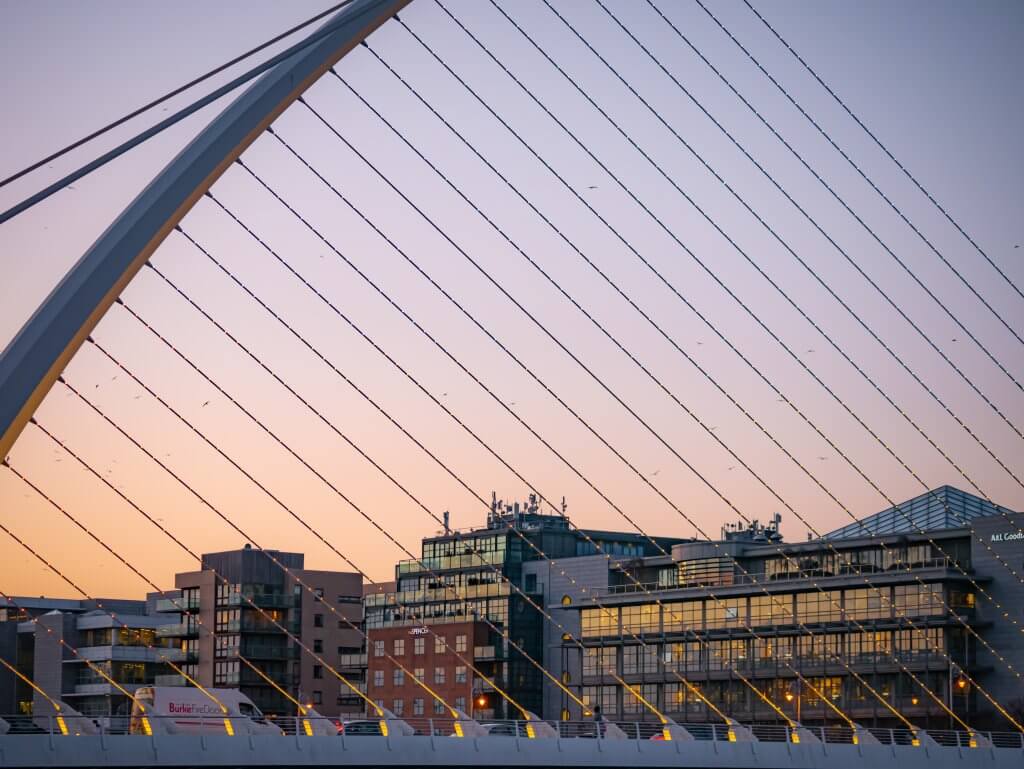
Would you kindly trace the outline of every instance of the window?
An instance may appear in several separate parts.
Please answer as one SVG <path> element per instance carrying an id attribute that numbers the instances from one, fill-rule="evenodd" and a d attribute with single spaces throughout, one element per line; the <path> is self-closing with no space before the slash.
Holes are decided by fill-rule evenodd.
<path id="1" fill-rule="evenodd" d="M 797 622 L 805 624 L 809 624 L 841 621 L 840 604 L 840 591 L 817 591 L 812 593 L 800 593 L 796 595 L 796 606 Z"/>
<path id="2" fill-rule="evenodd" d="M 729 598 L 718 600 L 710 600 L 707 605 L 707 625 L 708 629 L 715 628 L 745 627 L 747 623 L 747 613 L 746 598 Z"/>
<path id="3" fill-rule="evenodd" d="M 607 647 L 589 647 L 584 649 L 583 668 L 583 676 L 609 675 L 615 673 L 617 668 L 616 663 L 616 647 L 605 646 Z"/>
<path id="4" fill-rule="evenodd" d="M 419 667 L 414 669 L 414 676 L 417 680 L 421 681 L 425 681 L 425 672 L 424 668 Z"/>
<path id="5" fill-rule="evenodd" d="M 434 684 L 446 684 L 446 669 L 443 667 L 435 667 L 434 672 Z"/>
<path id="6" fill-rule="evenodd" d="M 324 588 L 314 588 L 314 602 L 322 602 L 324 594 Z"/>
<path id="7" fill-rule="evenodd" d="M 913 617 L 935 615 L 943 615 L 945 611 L 941 585 L 912 584 L 914 585 L 898 585 L 894 587 L 893 601 L 897 616 Z M 959 595 L 970 596 L 973 606 L 973 594 L 969 593 Z"/>
<path id="8" fill-rule="evenodd" d="M 844 613 L 847 619 L 856 620 L 887 618 L 891 616 L 891 607 L 888 601 L 883 602 L 882 594 L 888 598 L 889 588 L 876 589 L 858 589 L 845 591 Z"/>
<path id="9" fill-rule="evenodd" d="M 703 601 L 690 601 L 682 603 L 668 603 L 664 604 L 663 618 L 664 632 L 668 633 L 703 629 Z"/>
<path id="10" fill-rule="evenodd" d="M 440 635 L 435 635 L 434 640 L 434 654 L 442 654 L 446 651 L 447 645 L 445 637 Z"/>
<path id="11" fill-rule="evenodd" d="M 219 661 L 215 662 L 214 675 L 214 685 L 237 685 L 239 682 L 239 674 L 240 664 L 238 660 Z"/>
<path id="12" fill-rule="evenodd" d="M 312 704 L 317 705 L 323 704 L 322 691 L 318 690 L 314 690 L 312 693 Z"/>
<path id="13" fill-rule="evenodd" d="M 384 686 L 384 670 L 381 669 L 373 671 L 373 679 L 375 687 L 379 688 Z"/>
<path id="14" fill-rule="evenodd" d="M 455 666 L 454 681 L 457 683 L 467 683 L 467 667 L 463 665 L 461 666 Z"/>
<path id="15" fill-rule="evenodd" d="M 422 698 L 414 698 L 413 703 L 413 715 L 422 716 L 424 713 L 424 702 Z"/>
<path id="16" fill-rule="evenodd" d="M 734 565 L 730 558 L 721 557 L 715 558 L 695 559 L 679 563 L 679 585 L 687 586 L 731 585 L 734 581 Z"/>
<path id="17" fill-rule="evenodd" d="M 384 640 L 374 640 L 374 657 L 381 657 L 385 656 L 384 645 Z"/>
<path id="18" fill-rule="evenodd" d="M 404 707 L 404 699 L 394 699 L 392 703 L 392 711 L 395 715 L 399 717 L 403 715 Z"/>
<path id="19" fill-rule="evenodd" d="M 656 673 L 658 669 L 658 646 L 654 644 L 649 644 L 642 646 L 623 646 L 623 662 L 622 669 L 623 675 L 634 675 L 644 673 Z"/>
<path id="20" fill-rule="evenodd" d="M 236 635 L 219 635 L 215 637 L 215 657 L 219 658 L 238 656 L 240 641 L 240 636 Z"/>
<path id="21" fill-rule="evenodd" d="M 454 707 L 458 710 L 464 713 L 466 712 L 466 696 L 457 696 L 454 701 Z"/>
<path id="22" fill-rule="evenodd" d="M 627 687 L 623 689 L 623 712 L 629 714 L 637 714 L 645 712 L 648 707 L 642 703 L 640 696 L 649 703 L 653 705 L 656 701 L 657 693 L 657 686 L 654 684 L 645 684 L 637 686 Z"/>
<path id="23" fill-rule="evenodd" d="M 787 594 L 753 596 L 750 599 L 750 625 L 755 627 L 762 626 L 788 625 L 794 623 L 793 614 L 793 595 Z"/>
<path id="24" fill-rule="evenodd" d="M 423 655 L 425 652 L 425 639 L 421 637 L 416 637 L 418 638 L 414 638 L 414 655 Z"/>
<path id="25" fill-rule="evenodd" d="M 660 633 L 660 606 L 656 604 L 643 604 L 635 606 L 625 606 L 621 608 L 622 631 L 625 634 Z"/>
<path id="26" fill-rule="evenodd" d="M 215 631 L 219 633 L 224 632 L 238 631 L 239 627 L 241 611 L 236 608 L 234 609 L 217 609 L 215 617 Z M 194 618 L 189 614 L 189 623 L 192 624 Z"/>
<path id="27" fill-rule="evenodd" d="M 314 653 L 323 653 L 323 641 L 320 639 L 314 639 L 313 644 L 313 649 Z"/>
<path id="28" fill-rule="evenodd" d="M 619 635 L 619 612 L 618 608 L 599 607 L 583 609 L 581 613 L 581 636 L 586 637 L 595 637 Z"/>
<path id="29" fill-rule="evenodd" d="M 457 653 L 463 653 L 467 651 L 467 636 L 464 634 L 456 635 L 455 642 L 455 648 Z"/>
<path id="30" fill-rule="evenodd" d="M 313 619 L 313 623 L 314 627 L 320 628 L 324 627 L 323 614 L 314 614 Z"/>
<path id="31" fill-rule="evenodd" d="M 405 639 L 395 639 L 393 646 L 393 656 L 403 656 L 405 653 Z"/>
<path id="32" fill-rule="evenodd" d="M 433 711 L 435 715 L 441 715 L 445 714 L 445 706 L 442 700 L 434 698 Z"/>
<path id="33" fill-rule="evenodd" d="M 572 597 L 566 594 L 562 596 L 561 601 L 561 605 L 565 607 L 572 605 Z"/>
<path id="34" fill-rule="evenodd" d="M 323 666 L 318 664 L 314 665 L 312 670 L 314 679 L 323 679 Z"/>
<path id="35" fill-rule="evenodd" d="M 404 670 L 400 668 L 393 669 L 393 686 L 398 687 L 403 686 L 405 681 L 405 674 Z"/>

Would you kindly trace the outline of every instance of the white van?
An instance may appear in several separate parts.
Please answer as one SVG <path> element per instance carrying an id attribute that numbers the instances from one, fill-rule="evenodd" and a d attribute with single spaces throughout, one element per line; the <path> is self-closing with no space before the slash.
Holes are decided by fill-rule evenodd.
<path id="1" fill-rule="evenodd" d="M 136 689 L 130 724 L 130 733 L 140 735 L 165 734 L 218 734 L 237 735 L 260 734 L 283 734 L 281 729 L 267 720 L 251 700 L 237 689 L 212 688 L 204 690 L 193 687 L 169 687 L 153 686 Z"/>

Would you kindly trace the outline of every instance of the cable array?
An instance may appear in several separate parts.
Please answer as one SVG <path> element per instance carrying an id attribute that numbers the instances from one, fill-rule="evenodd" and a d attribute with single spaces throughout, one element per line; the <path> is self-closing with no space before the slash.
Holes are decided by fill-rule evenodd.
<path id="1" fill-rule="evenodd" d="M 930 491 L 929 486 L 908 466 L 906 462 L 897 455 L 857 414 L 853 412 L 851 408 L 806 365 L 794 351 L 779 338 L 777 334 L 769 329 L 758 316 L 729 289 L 714 272 L 678 239 L 667 227 L 661 220 L 657 218 L 643 202 L 616 177 L 593 153 L 591 150 L 581 143 L 577 137 L 541 102 L 536 97 L 531 91 L 516 78 L 514 74 L 491 53 L 473 34 L 438 1 L 440 0 L 435 0 L 435 3 L 439 5 L 452 20 L 493 60 L 519 87 L 525 93 L 563 130 L 570 139 L 575 143 L 592 159 L 606 171 L 633 200 L 647 212 L 653 220 L 657 222 L 664 231 L 672 237 L 675 242 L 682 247 L 691 258 L 695 260 L 699 266 L 721 286 L 745 311 L 754 320 L 781 346 L 785 349 L 790 356 L 835 400 L 877 441 L 889 454 L 907 470 L 909 474 L 917 480 L 926 491 Z M 603 217 L 594 209 L 592 205 L 581 196 L 578 191 L 566 182 L 564 178 L 553 169 L 550 164 L 546 161 L 524 140 L 508 124 L 480 95 L 469 86 L 464 79 L 454 72 L 446 62 L 406 24 L 396 17 L 399 22 L 428 53 L 456 80 L 462 85 L 464 89 L 468 92 L 493 116 L 540 162 L 556 177 L 567 190 L 589 210 L 598 220 L 602 222 L 608 230 L 648 267 L 659 279 L 663 283 L 682 301 L 692 310 L 696 311 L 695 309 L 671 283 L 665 279 L 663 275 L 655 269 L 651 263 L 646 259 Z M 947 460 L 951 462 L 972 485 L 977 488 L 976 484 L 968 477 L 964 473 L 946 454 L 939 449 L 936 443 L 907 415 L 905 411 L 898 406 L 887 393 L 884 392 L 876 382 L 872 379 L 847 355 L 845 351 L 840 348 L 835 341 L 830 338 L 819 328 L 819 333 L 826 337 L 827 341 L 852 365 L 858 370 L 866 381 L 896 409 L 897 409 L 912 426 L 928 440 L 930 444 L 940 451 Z M 776 391 L 777 394 L 784 398 L 801 416 L 821 437 L 827 441 L 829 445 L 839 453 L 851 466 L 862 477 L 885 499 L 889 502 L 890 505 L 895 505 L 891 498 L 882 491 L 870 478 L 866 477 L 858 467 L 850 462 L 847 456 L 829 439 L 825 436 L 792 404 L 792 402 L 781 393 L 778 388 L 771 384 L 760 371 L 755 368 L 742 354 L 741 356 L 750 368 L 763 380 Z M 817 328 L 816 324 L 797 306 L 793 302 L 773 280 L 755 263 L 744 252 L 740 251 L 746 258 L 760 273 L 763 277 L 771 283 L 798 312 L 813 325 Z M 1020 581 L 1024 582 L 1024 577 L 1017 575 L 1015 571 L 993 550 L 989 544 L 985 542 L 981 537 L 975 538 L 998 560 L 1016 576 Z M 575 87 L 580 90 L 583 95 L 619 130 L 619 132 L 628 137 L 611 119 L 593 101 L 591 97 L 581 90 L 575 82 L 570 80 Z M 715 328 L 701 315 L 697 313 L 709 328 L 732 349 L 738 353 L 734 345 L 724 338 L 722 334 Z M 1012 473 L 991 451 L 987 452 L 1013 477 L 1017 480 L 1017 476 Z M 696 207 L 696 203 L 684 192 L 677 186 L 675 182 L 669 179 L 670 183 Z M 712 223 L 724 237 L 729 238 L 713 221 Z M 643 152 L 631 139 L 630 142 L 638 151 Z M 1018 480 L 1022 488 L 1024 488 L 1024 484 Z M 653 160 L 647 159 L 657 167 Z M 369 165 L 373 170 L 373 165 L 365 161 Z M 738 249 L 738 245 L 732 244 Z M 985 494 L 979 488 L 980 493 Z M 552 64 L 557 67 L 552 60 Z M 542 51 L 546 57 L 546 53 Z M 370 45 L 366 44 L 367 48 Z M 680 141 L 683 141 L 680 136 Z M 358 151 L 354 150 L 359 155 Z M 381 173 L 377 172 L 378 176 Z M 724 180 L 721 180 L 724 185 Z"/>
<path id="2" fill-rule="evenodd" d="M 1020 297 L 1024 300 L 1024 293 L 1011 279 L 933 196 L 862 121 L 835 92 L 761 14 L 753 6 L 748 0 L 743 0 L 744 3 L 781 44 L 788 50 L 837 103 L 857 124 L 914 185 L 973 247 Z"/>
<path id="3" fill-rule="evenodd" d="M 590 435 L 609 451 L 621 464 L 710 543 L 737 572 L 792 618 L 793 624 L 809 637 L 815 635 L 791 606 L 788 607 L 768 589 L 766 582 L 748 570 L 736 557 L 710 538 L 691 516 L 667 495 L 627 457 L 509 348 L 272 126 L 266 132 L 407 263 L 435 290 L 543 390 Z M 589 210 L 607 230 L 646 266 L 687 307 L 1015 626 L 1024 633 L 1024 626 L 955 559 L 952 557 L 588 202 L 398 15 L 393 19 L 540 163 Z M 639 425 L 743 521 L 751 520 L 705 475 L 626 400 L 614 390 L 587 363 L 532 313 L 464 248 L 302 96 L 297 101 Z M 588 705 L 507 633 L 492 621 L 485 609 L 480 615 L 473 610 L 472 598 L 444 580 L 408 549 L 369 512 L 267 426 L 268 424 L 204 371 L 135 309 L 120 298 L 116 304 L 391 543 L 419 564 L 423 572 L 444 584 L 444 599 L 450 591 L 476 621 L 484 622 L 528 662 L 585 711 Z M 727 451 L 767 491 L 820 538 L 811 523 L 710 428 L 695 410 L 689 407 L 622 342 L 603 326 L 582 302 L 563 288 L 541 264 L 334 69 L 330 73 L 412 151 L 610 342 L 637 367 L 717 444 Z M 366 49 L 549 228 L 767 438 L 854 521 L 853 513 L 732 394 L 688 353 L 644 309 L 597 266 L 597 264 L 365 41 Z M 592 491 L 643 536 L 661 555 L 672 558 L 662 543 L 645 532 L 632 516 L 603 491 L 508 404 L 446 346 L 365 273 L 241 157 L 234 162 Z M 925 490 L 928 485 L 628 187 L 566 125 L 439 0 L 434 3 L 719 286 Z M 598 104 L 495 0 L 490 3 L 621 135 L 751 265 L 813 329 L 829 343 L 974 488 L 989 501 L 987 496 L 956 462 Z M 543 3 L 914 380 L 1024 490 L 1024 483 L 981 439 L 888 345 L 664 119 L 608 62 L 548 0 Z M 549 506 L 555 506 L 511 464 L 210 191 L 205 196 L 261 246 L 286 270 L 457 424 L 456 425 Z M 367 390 L 359 385 L 180 225 L 175 229 L 248 297 L 272 317 L 302 345 L 384 417 L 434 463 L 486 508 L 489 503 L 443 459 L 392 416 Z M 1022 439 L 1024 435 L 1000 409 L 864 271 L 710 113 L 638 38 L 599 0 L 596 3 L 841 254 L 959 376 Z M 149 270 L 308 410 L 315 417 L 436 523 L 443 520 L 379 462 L 352 441 L 339 427 L 150 261 Z M 325 536 L 91 335 L 86 341 L 298 524 L 367 581 L 374 582 Z M 248 541 L 308 594 L 316 595 L 314 590 L 269 551 L 263 550 L 232 517 L 226 514 L 115 420 L 61 375 L 57 381 L 120 436 L 166 473 L 204 507 Z M 928 288 L 779 133 L 703 55 L 651 0 L 646 1 L 677 34 L 985 354 L 1023 392 L 1024 387 Z M 1024 341 L 928 239 L 891 201 L 700 1 L 701 7 L 960 280 L 1019 341 Z M 127 504 L 210 571 L 203 559 L 33 417 L 31 423 Z M 513 593 L 562 633 L 562 641 L 587 654 L 581 637 L 575 637 L 544 607 L 496 566 L 486 561 L 470 540 L 462 541 Z M 243 594 L 240 598 L 365 701 L 370 711 L 384 717 L 383 709 L 295 634 Z M 3 465 L 103 549 L 163 595 L 159 587 L 6 460 Z M 246 58 L 352 0 L 348 0 L 51 156 L 53 159 Z M 614 559 L 590 534 L 570 523 L 567 525 L 605 559 L 609 569 L 618 568 L 626 579 L 659 607 L 659 614 L 683 627 L 684 616 L 669 616 L 671 609 L 624 565 Z M 505 525 L 510 534 L 518 536 L 536 555 L 550 564 L 601 612 L 609 612 L 597 590 L 585 586 L 511 522 Z M 749 7 L 920 189 L 993 266 L 999 269 L 755 9 Z M 821 577 L 803 571 L 783 543 L 777 543 L 776 553 L 808 580 L 810 587 L 825 595 L 850 627 L 856 627 L 861 634 L 869 631 L 821 584 Z M 971 734 L 971 726 L 897 656 L 895 646 L 890 650 L 894 665 L 938 705 L 939 709 Z M 838 653 L 827 655 L 914 733 L 917 728 Z M 1 523 L 0 528 L 61 579 L 94 603 L 123 628 L 129 627 L 56 567 Z M 855 731 L 859 727 L 841 708 L 805 678 L 805 671 L 784 658 L 775 659 Z M 730 659 L 723 659 L 732 677 L 740 680 L 791 727 L 800 726 Z M 928 641 L 928 633 L 882 592 L 868 574 L 859 573 L 864 583 L 889 605 L 899 628 L 907 627 Z M 940 596 L 944 610 L 1019 679 L 1023 676 Z M 446 708 L 456 720 L 464 716 L 391 654 L 382 655 Z M 455 649 L 454 654 L 529 721 L 533 715 Z M 1002 716 L 1024 733 L 1024 727 L 993 696 L 964 670 L 961 673 Z M 668 722 L 654 703 L 613 671 L 605 671 L 664 724 Z M 967 519 L 964 526 L 1021 584 L 1024 578 L 976 532 Z M 699 688 L 676 670 L 670 672 L 722 719 L 729 717 L 700 692 Z M 306 714 L 304 706 L 251 662 L 239 653 L 239 658 Z M 71 176 L 0 216 L 1 223 L 66 183 Z M 207 102 L 200 100 L 142 135 L 145 138 Z M 365 630 L 326 602 L 328 609 L 369 642 Z M 414 608 L 395 599 L 402 616 L 421 621 Z M 694 639 L 711 654 L 716 653 L 707 633 L 694 634 Z M 741 620 L 749 639 L 764 639 L 745 618 Z M 623 626 L 623 633 L 650 649 L 643 635 Z M 163 654 L 164 661 L 196 687 L 203 688 Z M 91 662 L 82 659 L 127 696 L 136 699 Z M 109 153 L 76 173 L 84 174 L 115 156 Z M 904 572 L 922 586 L 928 586 L 908 562 Z M 708 586 L 703 593 L 720 608 L 726 605 Z M 951 653 L 930 645 L 929 649 L 954 664 Z M 137 137 L 112 152 L 119 153 L 145 139 Z M 0 183 L 0 187 L 39 166 L 38 163 Z M 841 559 L 840 552 L 826 539 L 820 544 Z M 215 579 L 228 586 L 228 580 L 214 570 Z M 428 633 L 444 640 L 428 622 Z M 1009 514 L 997 506 L 998 512 L 1011 523 Z M 998 273 L 1020 294 L 1002 271 Z M 78 658 L 78 652 L 59 639 Z M 854 568 L 848 557 L 843 566 Z M 205 694 L 223 707 L 209 691 Z"/>
<path id="4" fill-rule="evenodd" d="M 888 205 L 992 315 L 1023 345 L 1024 341 L 1006 320 L 977 290 L 964 276 L 910 220 L 849 155 L 836 142 L 768 71 L 713 13 L 702 0 L 694 0 L 702 9 L 786 98 L 814 127 L 849 165 Z M 788 148 L 790 147 L 733 86 L 693 45 L 651 0 L 646 1 L 665 21 L 718 76 Z M 956 320 L 957 325 L 967 333 L 960 322 Z M 951 315 L 948 309 L 940 304 L 943 310 Z M 985 350 L 986 355 L 992 359 L 991 353 Z M 822 179 L 822 184 L 832 191 Z M 798 157 L 795 151 L 790 148 L 792 153 Z M 1002 365 L 995 362 L 1002 369 Z"/>
<path id="5" fill-rule="evenodd" d="M 680 401 L 678 397 L 659 380 L 588 312 L 555 281 L 539 265 L 448 178 L 405 137 L 336 72 L 332 70 L 333 74 L 354 94 L 441 178 L 500 235 L 533 266 L 619 349 L 692 418 L 696 421 L 699 426 L 757 479 L 759 483 L 813 532 L 818 534 L 814 527 L 784 499 L 717 435 L 695 414 Z M 612 281 L 571 241 L 556 227 L 498 171 L 440 115 L 435 111 L 436 115 L 479 157 L 548 224 L 568 244 L 590 265 L 665 338 L 677 349 L 721 392 L 777 446 L 834 501 L 856 522 L 848 507 L 839 501 L 831 491 L 784 447 L 712 377 L 678 345 Z M 958 571 L 970 580 L 971 584 L 990 600 L 995 601 L 993 597 L 935 541 L 928 540 L 954 564 Z M 1005 663 L 1005 659 L 996 651 L 964 621 L 960 620 L 969 633 L 974 635 L 999 659 Z M 323 121 L 326 122 L 307 101 L 303 103 Z M 951 616 L 958 617 L 956 613 L 943 600 L 943 606 L 950 611 Z M 431 106 L 421 98 L 421 102 L 433 110 Z M 888 547 L 882 542 L 883 549 L 888 552 Z M 1021 677 L 1011 666 L 1010 671 Z M 869 535 L 875 533 L 865 527 Z M 926 584 L 916 577 L 920 585 Z M 888 498 L 890 504 L 896 504 Z"/>
<path id="6" fill-rule="evenodd" d="M 259 177 L 250 169 L 246 166 L 245 167 L 244 161 L 238 161 L 240 165 L 241 165 L 249 171 L 252 176 L 263 183 L 263 186 L 269 191 L 279 200 L 295 214 L 300 220 L 301 221 L 306 224 L 306 225 L 313 233 L 319 237 L 321 241 L 325 243 L 329 248 L 337 254 L 344 260 L 352 266 L 348 261 L 341 253 L 341 252 L 337 250 L 338 249 L 332 245 L 326 238 L 324 238 L 322 234 L 321 234 L 314 228 L 304 219 L 286 202 L 282 199 L 278 193 L 277 193 L 264 182 L 261 181 Z M 381 231 L 373 225 L 372 224 L 372 222 L 370 222 L 367 220 L 366 219 L 365 215 L 360 212 L 350 203 L 346 200 L 347 204 L 355 211 L 361 216 L 369 223 L 377 229 L 378 233 L 382 235 L 382 237 L 385 237 Z M 394 302 L 382 292 L 381 289 L 371 282 L 371 281 L 361 274 L 361 278 L 362 277 L 368 282 L 380 293 L 387 298 L 389 302 L 391 302 L 394 306 Z M 308 162 L 306 167 L 310 167 L 310 168 L 317 176 L 321 178 L 322 182 L 323 180 L 325 184 L 328 184 L 325 179 L 321 176 L 310 166 L 308 166 Z M 622 513 L 621 508 L 619 508 L 612 503 L 610 499 L 609 501 L 602 493 L 602 497 L 604 498 L 611 504 L 621 513 L 624 515 L 626 514 Z M 274 133 L 273 135 L 275 135 L 278 139 L 280 141 L 286 145 L 286 146 L 290 146 L 282 139 L 281 138 L 278 134 Z M 340 195 L 342 194 L 332 187 L 332 190 L 333 188 L 336 194 L 337 194 L 344 199 L 344 197 Z M 297 155 L 297 153 L 293 150 L 292 149 L 292 153 L 296 155 L 301 160 L 302 160 L 301 156 Z M 633 525 L 642 533 L 643 533 L 643 530 L 636 526 L 635 522 Z M 399 251 L 399 253 L 402 253 L 408 261 L 409 257 L 408 256 L 404 254 L 404 252 Z M 596 490 L 596 487 L 593 487 L 593 483 L 592 485 L 589 481 L 586 481 L 588 484 L 589 485 Z M 661 549 L 663 554 L 668 555 L 664 550 L 663 548 Z M 253 234 L 251 230 L 249 228 L 245 228 L 250 232 L 248 233 Z M 266 244 L 261 242 L 261 244 L 264 245 L 265 249 L 267 247 Z M 396 248 L 397 250 L 397 246 L 395 246 L 392 242 L 392 246 Z M 417 265 L 417 269 L 418 269 L 422 272 L 421 267 L 420 269 Z M 448 353 L 445 350 L 446 354 L 447 354 L 451 357 L 450 353 Z M 700 527 L 697 527 L 699 531 L 701 531 L 702 534 L 704 532 L 698 528 Z M 407 315 L 408 314 L 403 311 L 403 314 Z M 593 432 L 592 428 L 589 428 L 589 425 L 588 428 L 589 429 Z M 578 471 L 573 470 L 579 475 Z M 208 254 L 206 255 L 209 256 L 208 252 L 203 251 Z M 320 295 L 321 299 L 323 299 L 322 295 Z M 546 387 L 547 386 L 542 383 L 541 384 Z M 335 307 L 335 312 L 338 312 Z M 435 340 L 435 345 L 438 344 Z M 607 443 L 608 442 L 604 441 L 606 444 L 607 446 Z M 819 587 L 818 589 L 821 590 L 823 590 Z M 278 258 L 280 262 L 280 258 L 278 256 Z M 658 546 L 656 542 L 655 541 L 656 546 Z M 237 218 L 235 217 L 232 218 L 236 218 L 236 222 L 237 220 Z M 388 242 L 391 243 L 390 239 Z M 628 517 L 627 515 L 627 520 L 629 520 Z M 693 523 L 692 520 L 689 522 Z M 740 566 L 741 569 L 744 567 Z M 428 276 L 424 276 L 426 277 L 430 278 Z M 436 403 L 436 397 L 434 400 L 435 400 Z M 223 204 L 222 207 L 223 208 L 224 208 Z M 319 292 L 315 292 L 318 293 L 319 296 Z M 521 366 L 522 366 L 521 362 L 520 365 Z M 635 468 L 633 468 L 635 472 Z M 756 580 L 754 580 L 755 582 L 756 584 Z M 940 705 L 942 704 L 940 701 Z M 599 434 L 598 437 L 600 438 Z M 662 496 L 664 497 L 663 493 Z M 212 194 L 211 197 L 213 197 Z M 294 272 L 294 270 L 291 271 Z M 464 309 L 463 312 L 465 312 Z M 405 373 L 404 370 L 403 373 Z M 409 375 L 407 374 L 406 374 L 407 376 Z M 577 418 L 579 418 L 578 415 Z M 595 435 L 597 435 L 596 432 Z M 612 449 L 613 451 L 615 450 L 613 449 Z M 625 461 L 624 458 L 623 461 Z M 694 524 L 695 526 L 697 525 L 695 524 Z M 907 671 L 908 673 L 910 672 L 908 671 Z M 307 285 L 308 287 L 308 282 Z M 251 296 L 251 291 L 250 294 Z M 605 439 L 600 439 L 603 440 Z M 620 457 L 621 459 L 621 454 Z M 767 590 L 766 593 L 767 595 Z M 900 664 L 902 663 L 897 663 Z M 925 688 L 927 687 L 922 687 Z"/>

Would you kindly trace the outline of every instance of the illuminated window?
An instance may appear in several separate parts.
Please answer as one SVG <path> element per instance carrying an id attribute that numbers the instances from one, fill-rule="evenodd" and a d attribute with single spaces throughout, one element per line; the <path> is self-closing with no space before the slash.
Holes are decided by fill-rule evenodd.
<path id="1" fill-rule="evenodd" d="M 691 601 L 680 603 L 664 603 L 663 619 L 664 633 L 680 632 L 703 629 L 703 615 L 704 601 Z"/>
<path id="2" fill-rule="evenodd" d="M 796 609 L 797 619 L 800 623 L 807 624 L 831 622 L 839 622 L 842 616 L 840 608 L 841 602 L 841 596 L 840 591 L 817 591 L 808 593 L 801 593 L 796 595 Z"/>
<path id="3" fill-rule="evenodd" d="M 463 653 L 467 651 L 467 636 L 464 634 L 458 634 L 455 638 L 455 648 L 457 653 Z"/>
<path id="4" fill-rule="evenodd" d="M 892 612 L 890 602 L 882 600 L 882 594 L 888 597 L 889 587 L 876 589 L 858 589 L 845 591 L 844 598 L 844 614 L 847 619 L 856 620 L 889 618 Z"/>
<path id="5" fill-rule="evenodd" d="M 434 654 L 442 654 L 447 650 L 447 645 L 445 637 L 440 635 L 435 635 L 434 640 Z"/>
<path id="6" fill-rule="evenodd" d="M 561 599 L 561 606 L 570 606 L 572 603 L 572 598 L 568 595 L 563 595 Z"/>
<path id="7" fill-rule="evenodd" d="M 741 627 L 747 626 L 747 613 L 746 598 L 728 598 L 717 600 L 708 600 L 707 607 L 706 627 L 710 629 L 718 628 Z"/>
<path id="8" fill-rule="evenodd" d="M 457 683 L 467 683 L 467 668 L 465 665 L 455 666 L 454 681 Z"/>

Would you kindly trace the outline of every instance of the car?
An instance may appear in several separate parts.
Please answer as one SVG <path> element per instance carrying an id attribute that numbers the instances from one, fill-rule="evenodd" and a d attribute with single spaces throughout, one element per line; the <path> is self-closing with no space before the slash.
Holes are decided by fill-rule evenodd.
<path id="1" fill-rule="evenodd" d="M 526 722 L 499 722 L 497 723 L 484 723 L 480 725 L 485 731 L 487 736 L 516 736 L 517 732 L 520 737 L 527 738 Z"/>
<path id="2" fill-rule="evenodd" d="M 361 719 L 363 720 L 356 720 L 344 721 L 338 724 L 338 733 L 347 736 L 382 736 L 381 726 L 379 720 Z"/>

